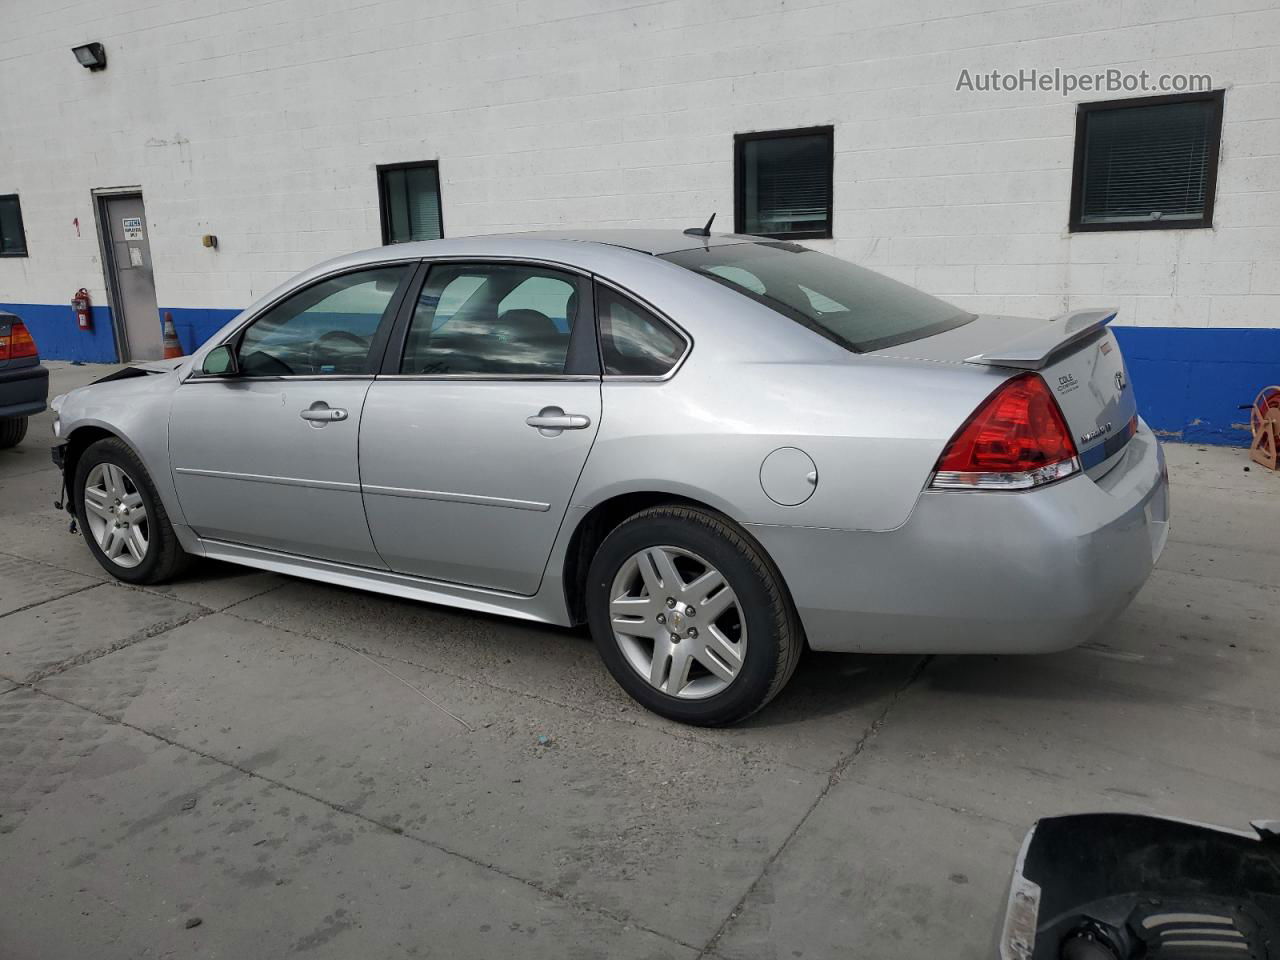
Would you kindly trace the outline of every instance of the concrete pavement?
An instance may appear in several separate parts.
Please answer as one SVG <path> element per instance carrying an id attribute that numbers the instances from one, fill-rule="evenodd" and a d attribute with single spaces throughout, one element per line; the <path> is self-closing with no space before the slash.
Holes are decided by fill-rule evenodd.
<path id="1" fill-rule="evenodd" d="M 47 413 L 17 450 L 0 452 L 0 935 L 7 958 L 182 956 L 507 956 L 760 958 L 986 956 L 1018 843 L 1037 816 L 1093 810 L 1156 812 L 1242 827 L 1250 817 L 1280 817 L 1280 631 L 1280 477 L 1252 468 L 1242 450 L 1169 446 L 1175 527 L 1159 570 L 1120 622 L 1081 648 L 1052 656 L 939 658 L 808 655 L 784 695 L 747 725 L 718 732 L 679 727 L 639 710 L 608 678 L 586 635 L 437 608 L 207 562 L 175 585 L 137 590 L 109 579 L 55 509 Z M 105 372 L 53 363 L 55 392 Z"/>

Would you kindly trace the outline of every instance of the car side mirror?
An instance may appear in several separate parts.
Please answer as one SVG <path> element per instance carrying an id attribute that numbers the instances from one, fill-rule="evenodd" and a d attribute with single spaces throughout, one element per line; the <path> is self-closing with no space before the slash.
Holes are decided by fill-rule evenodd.
<path id="1" fill-rule="evenodd" d="M 239 373 L 239 364 L 233 347 L 227 344 L 223 344 L 214 348 L 205 355 L 201 369 L 203 374 L 209 376 L 231 376 Z"/>

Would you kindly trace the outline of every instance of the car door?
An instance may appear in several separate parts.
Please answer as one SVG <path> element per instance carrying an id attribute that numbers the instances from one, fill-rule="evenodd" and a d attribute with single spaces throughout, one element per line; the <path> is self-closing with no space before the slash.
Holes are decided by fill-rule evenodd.
<path id="1" fill-rule="evenodd" d="M 201 537 L 365 566 L 384 567 L 369 535 L 359 487 L 358 434 L 365 398 L 382 357 L 390 327 L 416 265 L 400 263 L 350 271 L 318 281 L 267 308 L 232 338 L 239 370 L 228 376 L 193 375 L 175 391 L 169 426 L 169 448 L 175 485 L 186 521 Z"/>
<path id="2" fill-rule="evenodd" d="M 365 509 L 373 539 L 382 558 L 394 571 L 530 596 L 537 591 L 545 564 L 598 428 L 600 413 L 600 378 L 589 279 L 562 270 L 515 262 L 440 263 L 431 266 L 418 297 L 405 308 L 385 372 L 370 388 L 361 425 L 360 452 Z"/>

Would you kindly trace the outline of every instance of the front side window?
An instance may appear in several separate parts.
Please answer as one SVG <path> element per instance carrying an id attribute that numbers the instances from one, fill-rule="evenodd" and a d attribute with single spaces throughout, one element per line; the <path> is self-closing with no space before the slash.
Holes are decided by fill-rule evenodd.
<path id="1" fill-rule="evenodd" d="M 244 330 L 237 351 L 242 377 L 360 375 L 369 372 L 369 355 L 374 335 L 392 305 L 398 287 L 412 267 L 406 264 L 350 273 L 324 280 L 294 295 L 265 312 Z"/>
<path id="2" fill-rule="evenodd" d="M 687 347 L 685 339 L 649 311 L 629 298 L 606 287 L 596 285 L 596 305 L 599 321 L 601 351 L 605 375 L 659 377 L 670 371 L 683 355 Z"/>
<path id="3" fill-rule="evenodd" d="M 383 240 L 385 244 L 443 238 L 442 211 L 438 164 L 434 162 L 379 167 L 378 174 Z"/>
<path id="4" fill-rule="evenodd" d="M 735 232 L 775 238 L 822 238 L 832 236 L 833 146 L 833 127 L 820 127 L 801 130 L 740 134 L 735 137 Z"/>
<path id="5" fill-rule="evenodd" d="M 932 335 L 968 322 L 974 317 L 952 305 L 899 282 L 843 260 L 794 244 L 782 242 L 746 242 L 738 244 L 695 248 L 663 256 L 765 305 L 854 352 L 881 349 Z"/>
<path id="6" fill-rule="evenodd" d="M 28 255 L 18 195 L 0 196 L 0 256 L 24 257 Z"/>
<path id="7" fill-rule="evenodd" d="M 487 264 L 439 264 L 431 268 L 415 307 L 399 372 L 406 375 L 556 376 L 564 373 L 569 360 L 571 336 L 578 318 L 580 297 L 575 277 L 535 266 Z"/>
<path id="8" fill-rule="evenodd" d="M 1077 116 L 1076 145 L 1070 226 L 1073 231 L 1211 227 L 1223 106 L 1222 91 L 1210 93 L 1079 105 Z"/>

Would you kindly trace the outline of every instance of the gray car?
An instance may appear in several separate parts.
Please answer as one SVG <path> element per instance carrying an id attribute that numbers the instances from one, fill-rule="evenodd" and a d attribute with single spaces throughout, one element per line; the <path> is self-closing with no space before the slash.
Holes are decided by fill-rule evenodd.
<path id="1" fill-rule="evenodd" d="M 1051 651 L 1080 643 L 1119 613 L 1145 581 L 1167 538 L 1167 475 L 1160 443 L 1139 417 L 1107 311 L 1081 311 L 1050 321 L 975 315 L 865 269 L 791 243 L 675 230 L 507 235 L 406 244 L 345 256 L 304 272 L 241 313 L 191 357 L 128 369 L 54 400 L 68 502 L 100 564 L 124 582 L 151 583 L 172 577 L 189 557 L 201 556 L 413 599 L 565 626 L 586 622 L 613 677 L 646 708 L 690 724 L 730 724 L 763 707 L 786 683 L 803 648 L 856 652 L 1005 653 Z"/>

